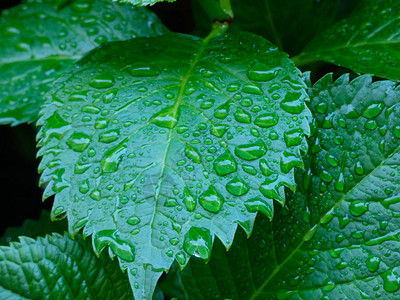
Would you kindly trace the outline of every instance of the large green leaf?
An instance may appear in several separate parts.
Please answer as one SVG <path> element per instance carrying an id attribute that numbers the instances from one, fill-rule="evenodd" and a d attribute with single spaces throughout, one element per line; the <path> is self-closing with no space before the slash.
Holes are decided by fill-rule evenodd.
<path id="1" fill-rule="evenodd" d="M 94 248 L 99 252 L 108 244 L 121 260 L 121 265 L 130 269 L 129 273 L 136 298 L 149 297 L 162 271 L 168 270 L 175 258 L 183 267 L 191 254 L 208 259 L 215 234 L 229 249 L 238 223 L 250 234 L 257 210 L 273 218 L 273 199 L 284 204 L 284 186 L 294 189 L 294 167 L 302 167 L 301 152 L 308 148 L 303 134 L 309 134 L 308 118 L 310 114 L 304 103 L 307 97 L 301 75 L 284 53 L 280 52 L 267 41 L 254 35 L 243 33 L 237 36 L 227 35 L 210 36 L 203 40 L 196 37 L 172 34 L 157 38 L 140 38 L 125 42 L 111 43 L 91 53 L 56 84 L 42 110 L 39 155 L 43 156 L 40 168 L 43 172 L 41 183 L 49 181 L 44 198 L 56 193 L 52 214 L 54 218 L 66 212 L 69 221 L 70 231 L 74 233 L 84 226 L 84 235 L 94 234 Z"/>
<path id="2" fill-rule="evenodd" d="M 0 245 L 6 245 L 13 241 L 18 241 L 18 236 L 23 236 L 35 238 L 39 236 L 44 236 L 50 233 L 58 233 L 62 234 L 68 229 L 66 219 L 59 222 L 52 222 L 50 219 L 50 212 L 46 210 L 43 210 L 38 220 L 26 219 L 21 227 L 10 227 L 6 229 L 4 233 L 0 238 Z"/>
<path id="3" fill-rule="evenodd" d="M 254 0 L 250 1 L 236 0 L 230 0 L 234 15 L 234 21 L 231 25 L 231 29 L 237 31 L 244 30 L 261 35 L 272 42 L 291 55 L 295 55 L 301 52 L 309 41 L 318 33 L 332 25 L 338 13 L 339 4 L 340 0 L 324 0 L 320 1 L 312 0 L 287 0 L 283 1 L 269 0 Z M 201 33 L 208 32 L 211 27 L 212 20 L 206 16 L 204 12 L 197 2 L 202 3 L 204 0 L 194 1 L 194 14 L 197 30 Z"/>
<path id="4" fill-rule="evenodd" d="M 334 82 L 329 74 L 309 89 L 311 97 L 311 107 L 316 119 L 314 136 L 310 140 L 310 151 L 307 162 L 308 166 L 302 175 L 298 176 L 299 191 L 288 196 L 288 205 L 276 211 L 273 222 L 258 217 L 250 240 L 239 230 L 228 254 L 220 243 L 216 243 L 210 262 L 206 264 L 194 258 L 180 275 L 190 299 L 379 299 L 400 299 L 400 240 L 399 236 L 400 180 L 400 89 L 395 87 L 395 83 L 387 81 L 371 83 L 371 76 L 362 76 L 349 83 L 346 75 Z"/>
<path id="5" fill-rule="evenodd" d="M 126 5 L 119 5 L 107 0 L 79 0 L 68 2 L 62 7 L 56 6 L 60 1 L 52 0 L 38 1 L 28 1 L 12 9 L 3 11 L 0 20 L 0 123 L 16 125 L 25 122 L 32 122 L 37 120 L 44 93 L 48 91 L 54 81 L 68 68 L 90 50 L 107 41 L 130 39 L 137 36 L 154 36 L 162 34 L 166 31 L 157 18 L 151 13 L 143 8 L 133 7 Z"/>
<path id="6" fill-rule="evenodd" d="M 347 19 L 343 20 L 314 39 L 306 48 L 303 54 L 296 58 L 296 62 L 301 64 L 314 59 L 320 59 L 340 65 L 351 69 L 356 72 L 369 73 L 379 76 L 399 81 L 400 78 L 400 2 L 395 0 L 378 1 L 372 0 L 364 0 L 352 16 Z"/>
<path id="7" fill-rule="evenodd" d="M 0 246 L 0 299 L 50 299 L 118 299 L 125 300 L 133 298 L 128 277 L 120 271 L 118 263 L 112 261 L 104 254 L 97 259 L 91 248 L 91 243 L 78 236 L 73 241 L 66 233 L 63 237 L 59 233 L 36 239 L 21 237 L 19 242 L 13 242 L 8 246 Z"/>

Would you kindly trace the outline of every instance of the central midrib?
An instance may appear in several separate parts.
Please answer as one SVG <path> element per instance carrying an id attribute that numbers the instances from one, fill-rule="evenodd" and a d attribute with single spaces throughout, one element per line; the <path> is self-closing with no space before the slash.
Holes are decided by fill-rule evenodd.
<path id="1" fill-rule="evenodd" d="M 256 290 L 254 292 L 248 300 L 254 300 L 262 291 L 275 276 L 275 275 L 279 273 L 283 266 L 285 266 L 292 258 L 301 248 L 306 241 L 304 237 L 308 236 L 317 230 L 321 226 L 322 222 L 326 216 L 334 211 L 347 197 L 350 194 L 357 188 L 366 180 L 376 171 L 383 165 L 387 158 L 385 158 L 380 164 L 359 182 L 345 194 L 340 198 L 338 202 L 336 202 L 334 206 L 323 215 L 319 218 L 319 222 L 312 226 L 308 232 L 303 235 L 303 239 L 298 245 L 282 263 L 277 265 L 276 266 L 273 271 L 259 288 Z M 400 146 L 395 150 L 394 150 L 392 155 L 400 151 Z"/>

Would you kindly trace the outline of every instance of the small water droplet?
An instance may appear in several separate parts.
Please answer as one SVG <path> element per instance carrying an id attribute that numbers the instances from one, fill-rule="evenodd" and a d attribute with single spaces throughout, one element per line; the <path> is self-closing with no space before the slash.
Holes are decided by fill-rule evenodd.
<path id="1" fill-rule="evenodd" d="M 189 145 L 186 145 L 185 150 L 185 155 L 195 163 L 201 164 L 201 157 L 198 150 L 195 148 Z"/>
<path id="2" fill-rule="evenodd" d="M 130 225 L 134 225 L 132 226 L 139 224 L 141 222 L 140 218 L 139 218 L 135 216 L 131 216 L 133 217 L 128 218 L 126 222 Z"/>
<path id="3" fill-rule="evenodd" d="M 237 109 L 236 113 L 234 114 L 235 120 L 241 123 L 250 123 L 251 121 L 251 115 L 247 112 L 241 109 Z"/>
<path id="4" fill-rule="evenodd" d="M 261 127 L 266 128 L 271 127 L 277 124 L 279 120 L 279 118 L 275 112 L 272 112 L 263 114 L 257 116 L 254 122 L 254 124 L 255 124 Z"/>
<path id="5" fill-rule="evenodd" d="M 338 179 L 336 180 L 334 186 L 335 184 L 335 189 L 340 192 L 344 191 L 345 184 L 344 175 L 343 173 L 340 173 Z"/>
<path id="6" fill-rule="evenodd" d="M 194 210 L 195 208 L 197 203 L 193 196 L 191 194 L 188 188 L 185 187 L 184 196 L 183 202 L 189 212 L 195 211 Z"/>
<path id="7" fill-rule="evenodd" d="M 370 256 L 366 262 L 366 265 L 368 269 L 370 272 L 373 272 L 377 271 L 378 268 L 381 260 L 379 257 L 371 256 Z"/>
<path id="8" fill-rule="evenodd" d="M 67 141 L 66 144 L 73 150 L 77 152 L 82 152 L 86 149 L 90 142 L 90 136 L 87 135 L 83 133 L 78 132 L 74 132 Z"/>
<path id="9" fill-rule="evenodd" d="M 79 190 L 82 194 L 86 194 L 90 189 L 89 182 L 88 178 L 87 180 L 82 181 L 79 186 Z"/>
<path id="10" fill-rule="evenodd" d="M 143 62 L 137 62 L 137 63 L 130 65 L 127 66 L 123 69 L 126 70 L 131 76 L 138 77 L 150 77 L 157 76 L 160 74 L 158 70 L 148 64 L 147 64 Z"/>
<path id="11" fill-rule="evenodd" d="M 280 103 L 280 107 L 288 113 L 297 114 L 301 113 L 304 109 L 305 108 L 305 104 L 301 101 L 300 101 L 302 94 L 300 93 L 287 93 L 283 101 Z"/>
<path id="12" fill-rule="evenodd" d="M 104 156 L 101 161 L 101 166 L 104 172 L 113 172 L 117 171 L 119 164 L 123 157 L 127 149 L 127 148 L 126 144 L 127 140 L 125 140 L 115 148 L 112 149 L 106 152 Z"/>
<path id="13" fill-rule="evenodd" d="M 212 107 L 214 105 L 215 101 L 214 99 L 206 99 L 208 100 L 204 100 L 200 105 L 200 108 L 204 109 L 208 109 Z"/>
<path id="14" fill-rule="evenodd" d="M 118 129 L 114 130 L 111 130 L 101 133 L 99 137 L 99 141 L 103 143 L 110 143 L 116 141 L 119 137 L 120 136 L 119 131 Z"/>
<path id="15" fill-rule="evenodd" d="M 206 210 L 214 213 L 218 213 L 220 210 L 224 202 L 222 195 L 218 193 L 214 186 L 210 185 L 208 189 L 200 195 L 199 200 L 200 205 Z"/>
<path id="16" fill-rule="evenodd" d="M 220 119 L 225 119 L 228 115 L 229 114 L 230 102 L 228 101 L 217 108 L 214 112 L 214 117 Z"/>
<path id="17" fill-rule="evenodd" d="M 243 87 L 242 91 L 245 93 L 257 95 L 263 95 L 263 92 L 261 88 L 258 84 L 252 83 L 248 83 Z"/>
<path id="18" fill-rule="evenodd" d="M 179 107 L 176 111 L 174 107 L 168 107 L 163 109 L 159 112 L 153 115 L 150 121 L 160 127 L 172 129 L 175 127 L 178 122 L 179 116 L 180 116 L 180 112 Z"/>
<path id="19" fill-rule="evenodd" d="M 371 119 L 377 117 L 382 111 L 385 106 L 384 102 L 382 101 L 376 101 L 363 108 L 361 115 L 369 119 Z"/>

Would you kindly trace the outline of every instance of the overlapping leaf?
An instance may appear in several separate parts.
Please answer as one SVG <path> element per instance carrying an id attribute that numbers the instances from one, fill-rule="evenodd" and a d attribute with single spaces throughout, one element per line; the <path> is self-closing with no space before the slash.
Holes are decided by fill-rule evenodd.
<path id="1" fill-rule="evenodd" d="M 8 246 L 0 246 L 0 299 L 116 299 L 124 300 L 133 298 L 128 278 L 121 271 L 117 262 L 113 262 L 104 254 L 97 259 L 91 248 L 91 244 L 80 237 L 73 240 L 67 235 L 52 234 L 36 240 L 22 236 L 19 242 L 13 242 Z"/>
<path id="2" fill-rule="evenodd" d="M 386 78 L 400 81 L 400 2 L 395 0 L 381 1 L 369 0 L 365 0 L 359 5 L 360 9 L 356 10 L 352 16 L 340 22 L 313 40 L 306 48 L 303 54 L 298 57 L 298 61 L 306 60 L 316 58 L 331 62 L 351 69 L 356 72 L 369 73 Z"/>
<path id="3" fill-rule="evenodd" d="M 120 259 L 122 267 L 128 269 L 136 299 L 150 296 L 158 278 L 175 260 L 183 267 L 191 254 L 208 259 L 215 234 L 229 249 L 238 223 L 250 234 L 257 210 L 273 218 L 273 199 L 284 204 L 284 186 L 294 189 L 294 167 L 302 167 L 301 152 L 308 148 L 303 135 L 309 133 L 307 118 L 310 114 L 304 102 L 307 98 L 300 73 L 286 56 L 262 38 L 244 33 L 236 36 L 227 35 L 211 36 L 203 40 L 192 36 L 175 35 L 113 43 L 91 53 L 55 85 L 42 112 L 40 134 L 42 182 L 49 182 L 44 197 L 56 194 L 52 217 L 67 215 L 71 232 L 76 232 L 84 226 L 84 235 L 93 234 L 94 248 L 99 252 L 108 245 Z"/>
<path id="4" fill-rule="evenodd" d="M 251 238 L 247 239 L 245 234 L 239 230 L 230 252 L 226 253 L 220 244 L 216 245 L 211 260 L 207 265 L 195 258 L 181 274 L 189 299 L 342 299 L 398 299 L 400 295 L 400 240 L 399 235 L 400 181 L 400 89 L 392 82 L 387 81 L 371 83 L 371 76 L 362 76 L 349 83 L 346 75 L 333 82 L 328 74 L 309 90 L 311 97 L 311 107 L 316 118 L 314 135 L 310 140 L 310 151 L 305 172 L 298 179 L 299 191 L 288 198 L 288 205 L 278 210 L 272 223 L 264 218 L 258 218 Z"/>
<path id="5" fill-rule="evenodd" d="M 94 1 L 78 0 L 65 3 L 61 6 L 56 6 L 59 1 L 51 0 L 44 1 L 27 1 L 23 4 L 12 9 L 3 11 L 0 20 L 0 123 L 17 124 L 36 121 L 43 98 L 44 93 L 48 91 L 52 84 L 62 73 L 87 52 L 105 42 L 128 39 L 138 36 L 156 36 L 166 31 L 157 18 L 151 13 L 143 8 L 119 5 L 106 0 L 98 0 Z"/>

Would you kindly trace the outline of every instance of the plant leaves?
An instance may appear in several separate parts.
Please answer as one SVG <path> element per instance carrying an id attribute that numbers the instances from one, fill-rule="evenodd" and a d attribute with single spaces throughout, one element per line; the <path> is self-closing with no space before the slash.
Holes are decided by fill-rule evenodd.
<path id="1" fill-rule="evenodd" d="M 234 21 L 231 25 L 231 30 L 236 31 L 247 31 L 261 35 L 291 55 L 299 54 L 310 40 L 317 34 L 332 25 L 339 12 L 339 2 L 344 2 L 339 0 L 324 0 L 320 1 L 312 0 L 292 0 L 288 1 L 260 0 L 247 1 L 237 0 L 230 0 L 234 15 Z M 197 29 L 201 33 L 205 32 L 208 33 L 211 28 L 212 21 L 204 12 L 204 11 L 196 2 L 202 2 L 203 0 L 193 1 L 194 7 L 193 11 Z"/>
<path id="2" fill-rule="evenodd" d="M 127 276 L 121 272 L 117 263 L 112 261 L 104 254 L 97 259 L 91 248 L 91 243 L 78 236 L 73 240 L 67 235 L 52 234 L 35 240 L 27 237 L 20 237 L 20 242 L 13 242 L 8 246 L 0 246 L 0 299 L 7 299 L 122 299 L 133 299 L 132 294 Z"/>
<path id="3" fill-rule="evenodd" d="M 321 59 L 342 66 L 349 68 L 356 72 L 369 73 L 382 77 L 395 80 L 400 80 L 400 56 L 399 52 L 400 38 L 400 2 L 393 0 L 384 1 L 364 0 L 352 16 L 339 22 L 334 26 L 324 32 L 313 40 L 305 49 L 303 54 L 298 57 L 298 62 L 306 61 L 315 58 Z"/>
<path id="4" fill-rule="evenodd" d="M 259 216 L 250 240 L 241 230 L 237 233 L 232 247 L 227 254 L 221 243 L 216 242 L 210 262 L 206 264 L 194 257 L 180 275 L 190 299 L 339 299 L 343 297 L 353 299 L 399 299 L 400 277 L 399 246 L 400 168 L 400 90 L 394 82 L 384 81 L 371 83 L 371 76 L 361 76 L 349 83 L 349 76 L 342 76 L 335 83 L 329 74 L 316 83 L 309 91 L 311 98 L 311 108 L 316 117 L 305 171 L 297 177 L 299 191 L 294 194 L 289 193 L 287 206 L 277 210 L 272 223 Z"/>
<path id="5" fill-rule="evenodd" d="M 303 134 L 309 134 L 308 118 L 310 114 L 304 103 L 307 98 L 301 74 L 287 57 L 264 39 L 251 34 L 242 33 L 236 36 L 224 35 L 203 39 L 181 35 L 170 35 L 157 38 L 140 38 L 125 42 L 111 43 L 91 53 L 65 76 L 50 93 L 38 124 L 42 126 L 39 135 L 40 154 L 43 158 L 39 168 L 43 171 L 41 183 L 49 181 L 44 198 L 56 193 L 52 214 L 54 218 L 66 212 L 69 222 L 70 232 L 74 233 L 84 226 L 84 235 L 94 234 L 94 245 L 99 253 L 108 244 L 121 260 L 122 267 L 128 268 L 136 299 L 150 296 L 158 278 L 176 259 L 181 266 L 186 265 L 190 254 L 208 259 L 215 234 L 229 249 L 238 223 L 250 235 L 256 211 L 260 211 L 273 218 L 273 198 L 284 204 L 284 186 L 294 189 L 294 167 L 302 167 L 301 152 L 308 148 Z"/>
<path id="6" fill-rule="evenodd" d="M 12 241 L 18 241 L 18 236 L 24 236 L 28 237 L 35 238 L 39 236 L 44 236 L 50 233 L 58 233 L 62 234 L 68 229 L 66 219 L 59 222 L 52 222 L 50 219 L 50 212 L 46 210 L 43 210 L 38 220 L 33 220 L 29 219 L 25 220 L 21 227 L 10 227 L 5 230 L 4 234 L 0 238 L 0 245 L 8 245 Z"/>
<path id="7" fill-rule="evenodd" d="M 77 0 L 59 7 L 56 0 L 50 0 L 42 1 L 30 1 L 9 10 L 3 11 L 0 20 L 0 123 L 16 125 L 25 122 L 32 122 L 37 120 L 44 93 L 48 91 L 54 81 L 68 68 L 90 50 L 105 42 L 132 38 L 138 36 L 155 36 L 167 32 L 153 13 L 142 8 L 119 5 L 106 0 L 89 1 L 85 0 Z"/>
<path id="8" fill-rule="evenodd" d="M 159 2 L 166 2 L 164 1 L 170 2 L 174 2 L 177 0 L 113 0 L 114 2 L 127 3 L 135 5 L 145 6 L 149 5 L 153 5 Z"/>

